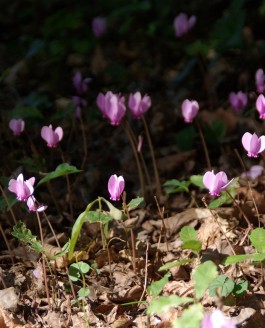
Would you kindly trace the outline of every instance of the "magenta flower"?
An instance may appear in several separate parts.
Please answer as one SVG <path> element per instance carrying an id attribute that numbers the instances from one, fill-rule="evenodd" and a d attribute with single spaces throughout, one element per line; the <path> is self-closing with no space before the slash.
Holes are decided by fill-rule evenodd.
<path id="1" fill-rule="evenodd" d="M 260 94 L 257 99 L 256 102 L 256 106 L 257 110 L 259 113 L 259 118 L 261 119 L 265 119 L 265 98 L 263 94 Z"/>
<path id="2" fill-rule="evenodd" d="M 220 310 L 216 310 L 210 315 L 205 316 L 201 323 L 201 328 L 236 328 L 236 324 L 234 324 L 230 318 L 225 317 L 221 311 Z"/>
<path id="3" fill-rule="evenodd" d="M 19 136 L 24 130 L 25 126 L 25 122 L 21 119 L 11 119 L 9 122 L 9 127 L 13 132 L 14 136 Z"/>
<path id="4" fill-rule="evenodd" d="M 256 71 L 255 75 L 256 89 L 258 93 L 263 93 L 265 88 L 264 82 L 265 78 L 264 72 L 263 69 L 260 68 Z"/>
<path id="5" fill-rule="evenodd" d="M 123 177 L 121 176 L 118 177 L 116 174 L 110 177 L 108 183 L 108 190 L 110 194 L 110 199 L 116 201 L 118 201 L 125 187 L 125 182 Z"/>
<path id="6" fill-rule="evenodd" d="M 125 114 L 126 110 L 125 103 L 125 99 L 119 94 L 114 94 L 110 91 L 108 91 L 105 95 L 101 93 L 97 96 L 97 100 L 96 101 L 99 108 L 103 115 L 103 117 L 107 117 L 112 125 L 119 125 L 121 122 Z"/>
<path id="7" fill-rule="evenodd" d="M 139 91 L 134 94 L 130 94 L 128 104 L 128 106 L 131 111 L 131 112 L 135 118 L 140 119 L 143 114 L 150 108 L 151 104 L 151 98 L 146 94 L 142 97 L 140 92 Z"/>
<path id="8" fill-rule="evenodd" d="M 265 136 L 258 137 L 254 132 L 253 136 L 251 133 L 247 132 L 243 135 L 242 140 L 242 144 L 245 149 L 248 153 L 247 154 L 248 157 L 258 157 L 258 154 L 265 150 Z"/>
<path id="9" fill-rule="evenodd" d="M 180 37 L 184 35 L 192 28 L 193 28 L 196 23 L 197 18 L 195 17 L 197 16 L 191 16 L 189 19 L 186 13 L 180 13 L 179 15 L 175 17 L 174 22 L 173 24 L 176 36 L 176 37 Z"/>
<path id="10" fill-rule="evenodd" d="M 199 106 L 198 102 L 193 100 L 191 101 L 187 99 L 183 101 L 181 108 L 183 117 L 184 117 L 184 121 L 187 123 L 191 123 L 196 116 L 199 110 Z"/>
<path id="11" fill-rule="evenodd" d="M 228 179 L 226 173 L 222 171 L 218 172 L 215 176 L 214 171 L 208 171 L 204 174 L 203 179 L 203 183 L 205 187 L 209 190 L 209 194 L 213 196 L 219 196 L 221 192 L 222 191 L 226 189 L 228 185 L 232 182 L 232 180 L 228 181 Z"/>
<path id="12" fill-rule="evenodd" d="M 94 36 L 98 38 L 102 37 L 105 33 L 107 28 L 107 23 L 105 18 L 101 17 L 95 17 L 92 21 L 92 30 L 94 34 Z"/>
<path id="13" fill-rule="evenodd" d="M 262 173 L 264 169 L 264 167 L 260 165 L 254 165 L 246 172 L 244 172 L 240 175 L 245 178 L 245 177 L 250 179 L 253 180 L 260 176 Z"/>
<path id="14" fill-rule="evenodd" d="M 61 127 L 57 127 L 54 131 L 51 124 L 50 126 L 46 126 L 42 127 L 41 132 L 41 137 L 47 142 L 47 146 L 51 148 L 53 148 L 57 147 L 58 143 L 62 140 L 63 136 L 63 130 Z"/>
<path id="15" fill-rule="evenodd" d="M 47 205 L 38 205 L 34 196 L 32 194 L 27 200 L 27 204 L 29 211 L 40 212 L 45 211 L 47 207 Z"/>
<path id="16" fill-rule="evenodd" d="M 229 95 L 229 100 L 231 105 L 235 110 L 239 111 L 243 109 L 247 104 L 248 99 L 247 98 L 247 94 L 242 92 L 243 91 L 240 91 L 236 93 L 235 92 L 231 92 Z"/>
<path id="17" fill-rule="evenodd" d="M 18 175 L 17 179 L 12 179 L 9 181 L 8 190 L 16 194 L 18 200 L 23 201 L 27 200 L 29 197 L 30 196 L 33 194 L 34 190 L 33 186 L 35 182 L 35 177 L 32 177 L 28 180 L 24 181 L 23 173 Z"/>

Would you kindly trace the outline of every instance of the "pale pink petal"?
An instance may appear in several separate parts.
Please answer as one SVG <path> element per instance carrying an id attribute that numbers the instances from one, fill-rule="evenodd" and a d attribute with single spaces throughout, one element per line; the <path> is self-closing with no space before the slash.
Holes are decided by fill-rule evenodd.
<path id="1" fill-rule="evenodd" d="M 244 148 L 248 151 L 250 151 L 250 144 L 252 137 L 251 133 L 247 132 L 243 135 L 242 140 L 242 144 Z"/>
<path id="2" fill-rule="evenodd" d="M 61 127 L 57 127 L 55 130 L 55 135 L 56 133 L 58 137 L 58 141 L 61 141 L 63 137 L 63 129 Z"/>

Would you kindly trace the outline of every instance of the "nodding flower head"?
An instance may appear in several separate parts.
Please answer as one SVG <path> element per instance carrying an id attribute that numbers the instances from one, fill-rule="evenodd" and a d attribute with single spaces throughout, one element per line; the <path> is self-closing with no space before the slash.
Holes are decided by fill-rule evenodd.
<path id="1" fill-rule="evenodd" d="M 175 17 L 173 24 L 174 29 L 176 37 L 181 37 L 187 33 L 191 28 L 193 28 L 196 23 L 197 18 L 195 17 L 197 16 L 191 16 L 189 19 L 186 13 L 180 13 L 179 15 Z"/>
<path id="2" fill-rule="evenodd" d="M 116 201 L 118 201 L 125 187 L 125 182 L 123 177 L 121 176 L 118 177 L 116 174 L 110 177 L 108 183 L 108 190 L 110 194 L 110 199 Z"/>
<path id="3" fill-rule="evenodd" d="M 131 93 L 129 97 L 128 106 L 132 114 L 135 118 L 140 119 L 143 114 L 150 108 L 151 104 L 151 97 L 146 94 L 142 97 L 140 92 L 139 91 L 134 94 Z"/>
<path id="4" fill-rule="evenodd" d="M 240 91 L 236 93 L 235 92 L 231 92 L 229 95 L 229 100 L 232 107 L 237 111 L 239 111 L 246 107 L 248 99 L 247 98 L 247 94 L 242 92 L 243 91 Z"/>
<path id="5" fill-rule="evenodd" d="M 221 191 L 225 190 L 232 181 L 231 179 L 229 182 L 227 176 L 225 172 L 221 171 L 216 174 L 214 174 L 214 171 L 208 171 L 204 174 L 203 179 L 203 183 L 205 187 L 209 190 L 209 194 L 213 196 L 219 196 L 221 192 Z"/>
<path id="6" fill-rule="evenodd" d="M 42 127 L 41 132 L 41 137 L 47 142 L 47 146 L 51 148 L 53 148 L 57 147 L 59 142 L 62 140 L 63 136 L 63 130 L 61 127 L 57 127 L 54 131 L 51 124 L 50 126 L 46 126 Z"/>
<path id="7" fill-rule="evenodd" d="M 33 194 L 34 190 L 33 186 L 35 182 L 35 177 L 32 177 L 28 180 L 23 181 L 25 180 L 24 179 L 22 172 L 17 178 L 18 179 L 12 179 L 9 181 L 8 190 L 16 194 L 18 200 L 23 201 L 25 201 Z"/>
<path id="8" fill-rule="evenodd" d="M 184 121 L 187 123 L 191 123 L 193 121 L 197 114 L 199 110 L 199 106 L 198 102 L 194 100 L 189 100 L 187 99 L 183 101 L 181 108 L 183 117 L 184 117 Z"/>
<path id="9" fill-rule="evenodd" d="M 242 144 L 245 149 L 247 152 L 247 156 L 250 157 L 258 157 L 258 154 L 265 150 L 265 136 L 258 137 L 255 133 L 252 134 L 248 132 L 247 132 L 243 135 L 242 140 Z"/>
<path id="10" fill-rule="evenodd" d="M 103 117 L 105 117 L 109 119 L 111 125 L 120 125 L 121 122 L 125 114 L 126 110 L 125 101 L 124 97 L 119 94 L 115 94 L 110 91 L 108 91 L 105 95 L 101 93 L 98 94 L 97 99 L 96 101 L 99 108 L 103 115 Z"/>
<path id="11" fill-rule="evenodd" d="M 98 38 L 102 37 L 106 32 L 107 27 L 107 23 L 105 18 L 101 17 L 95 17 L 92 21 L 92 30 L 95 37 Z"/>
<path id="12" fill-rule="evenodd" d="M 264 72 L 262 68 L 260 68 L 256 71 L 255 76 L 256 89 L 258 93 L 263 93 L 265 88 L 264 82 L 265 78 Z"/>
<path id="13" fill-rule="evenodd" d="M 19 136 L 24 130 L 25 126 L 25 122 L 21 119 L 11 119 L 9 122 L 9 127 L 13 132 L 14 136 Z"/>
<path id="14" fill-rule="evenodd" d="M 259 113 L 259 118 L 261 119 L 265 119 L 265 98 L 263 94 L 260 94 L 257 99 L 256 102 L 256 106 L 257 110 Z"/>

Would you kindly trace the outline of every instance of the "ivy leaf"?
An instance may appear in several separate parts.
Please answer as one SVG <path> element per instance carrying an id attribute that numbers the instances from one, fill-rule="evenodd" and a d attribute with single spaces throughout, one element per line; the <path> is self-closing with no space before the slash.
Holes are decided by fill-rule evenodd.
<path id="1" fill-rule="evenodd" d="M 220 275 L 215 279 L 213 280 L 209 287 L 209 292 L 210 296 L 215 297 L 219 297 L 220 295 L 225 297 L 227 296 L 233 291 L 235 284 L 231 279 L 224 275 Z"/>

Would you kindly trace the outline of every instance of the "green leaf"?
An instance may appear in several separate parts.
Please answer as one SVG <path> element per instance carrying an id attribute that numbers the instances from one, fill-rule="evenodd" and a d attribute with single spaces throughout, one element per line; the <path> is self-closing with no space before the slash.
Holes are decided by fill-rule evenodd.
<path id="1" fill-rule="evenodd" d="M 74 265 L 76 263 L 74 263 L 70 265 L 69 270 L 69 278 L 73 281 L 75 282 L 79 280 L 80 276 L 81 276 L 80 273 L 79 269 Z"/>
<path id="2" fill-rule="evenodd" d="M 26 227 L 24 223 L 20 221 L 14 226 L 13 225 L 13 230 L 11 233 L 13 236 L 17 238 L 24 243 L 29 246 L 35 251 L 39 253 L 45 253 L 45 251 L 42 246 L 41 242 L 37 240 L 37 236 L 31 234 L 33 233 L 28 229 Z"/>
<path id="3" fill-rule="evenodd" d="M 74 263 L 70 266 L 77 269 L 84 274 L 88 273 L 90 269 L 90 265 L 82 261 L 78 261 L 80 262 Z"/>
<path id="4" fill-rule="evenodd" d="M 184 242 L 192 240 L 197 240 L 197 234 L 196 230 L 192 227 L 188 226 L 184 226 L 181 230 L 179 234 L 180 239 Z"/>
<path id="5" fill-rule="evenodd" d="M 100 223 L 105 224 L 107 223 L 113 219 L 109 214 L 100 212 L 98 211 L 89 211 L 87 214 L 85 223 L 86 222 L 92 222 L 90 223 L 98 222 L 102 222 Z"/>
<path id="6" fill-rule="evenodd" d="M 188 181 L 185 180 L 181 181 L 174 179 L 173 179 L 164 183 L 163 186 L 166 187 L 166 193 L 171 194 L 169 193 L 185 192 L 189 192 L 189 188 L 188 188 L 191 183 L 188 179 Z"/>
<path id="7" fill-rule="evenodd" d="M 69 242 L 69 246 L 68 259 L 71 260 L 73 256 L 73 254 L 78 237 L 80 232 L 83 225 L 89 217 L 89 211 L 96 202 L 98 202 L 98 199 L 96 199 L 87 206 L 86 210 L 79 215 L 72 229 L 72 232 L 71 237 Z"/>
<path id="8" fill-rule="evenodd" d="M 169 271 L 164 277 L 159 280 L 152 283 L 147 289 L 149 293 L 153 297 L 154 297 L 158 296 L 163 289 L 166 284 L 167 283 L 169 278 L 171 275 L 171 273 Z"/>
<path id="9" fill-rule="evenodd" d="M 216 266 L 212 261 L 206 261 L 197 267 L 192 275 L 192 277 L 195 282 L 195 294 L 197 299 L 199 299 L 203 296 L 209 285 L 216 277 L 218 274 Z"/>
<path id="10" fill-rule="evenodd" d="M 171 269 L 171 268 L 187 264 L 191 263 L 194 261 L 191 259 L 183 259 L 183 260 L 171 262 L 169 262 L 159 268 L 158 271 L 161 271 Z"/>
<path id="11" fill-rule="evenodd" d="M 194 146 L 195 137 L 196 135 L 196 131 L 193 125 L 188 125 L 177 133 L 176 134 L 176 141 L 178 148 L 182 151 L 187 151 L 191 150 Z"/>
<path id="12" fill-rule="evenodd" d="M 204 316 L 203 311 L 203 306 L 200 304 L 193 304 L 184 310 L 181 316 L 173 321 L 173 328 L 200 328 L 200 323 Z"/>
<path id="13" fill-rule="evenodd" d="M 244 280 L 240 280 L 236 282 L 233 290 L 233 293 L 238 296 L 243 294 L 247 291 L 248 287 L 248 281 Z"/>
<path id="14" fill-rule="evenodd" d="M 219 207 L 225 204 L 231 204 L 233 201 L 229 195 L 224 191 L 223 191 L 219 197 L 214 200 L 209 204 L 209 208 L 212 209 L 218 208 Z"/>
<path id="15" fill-rule="evenodd" d="M 256 253 L 254 254 L 235 255 L 229 256 L 224 260 L 224 265 L 229 265 L 238 263 L 242 262 L 246 260 L 250 260 L 258 262 L 263 262 L 261 261 L 265 260 L 265 253 Z"/>
<path id="16" fill-rule="evenodd" d="M 205 187 L 203 183 L 203 176 L 201 175 L 192 175 L 190 178 L 191 183 L 198 187 L 202 189 L 206 188 Z"/>
<path id="17" fill-rule="evenodd" d="M 127 206 L 129 211 L 134 209 L 138 207 L 142 207 L 145 206 L 145 202 L 143 197 L 138 197 L 136 198 L 131 200 L 129 204 Z"/>
<path id="18" fill-rule="evenodd" d="M 194 301 L 192 300 L 194 299 L 187 297 L 180 297 L 176 295 L 171 295 L 169 296 L 162 296 L 156 299 L 152 299 L 146 311 L 148 315 L 156 314 L 158 315 L 169 310 L 172 307 L 178 306 L 182 304 L 186 304 Z"/>
<path id="19" fill-rule="evenodd" d="M 72 166 L 67 163 L 63 163 L 59 165 L 58 165 L 55 171 L 50 172 L 46 174 L 46 176 L 39 181 L 37 185 L 38 186 L 51 180 L 69 174 L 78 173 L 82 171 L 78 169 L 74 166 Z"/>
<path id="20" fill-rule="evenodd" d="M 250 239 L 253 246 L 254 247 L 256 248 L 257 252 L 261 253 L 265 253 L 265 229 L 261 228 L 257 228 L 253 230 L 250 235 L 249 238 Z"/>
<path id="21" fill-rule="evenodd" d="M 86 297 L 90 295 L 90 289 L 88 288 L 80 288 L 80 290 L 78 292 L 78 298 L 81 299 Z"/>
<path id="22" fill-rule="evenodd" d="M 69 248 L 69 240 L 62 248 L 61 252 L 56 253 L 55 255 L 50 258 L 50 260 L 54 260 L 62 256 L 68 252 Z"/>
<path id="23" fill-rule="evenodd" d="M 210 296 L 215 297 L 219 297 L 220 295 L 224 297 L 228 296 L 233 290 L 235 285 L 233 281 L 231 279 L 224 275 L 220 275 L 215 279 L 213 280 L 209 287 L 209 292 Z M 217 292 L 218 289 L 218 294 Z"/>
<path id="24" fill-rule="evenodd" d="M 201 250 L 202 244 L 199 240 L 189 240 L 185 242 L 181 245 L 182 249 L 189 249 L 196 253 L 196 255 L 197 253 L 198 255 Z"/>
<path id="25" fill-rule="evenodd" d="M 220 120 L 216 119 L 212 121 L 211 124 L 205 125 L 203 129 L 203 133 L 207 143 L 212 145 L 222 141 L 226 134 L 226 126 L 224 122 Z"/>
<path id="26" fill-rule="evenodd" d="M 103 198 L 101 198 L 106 204 L 108 207 L 110 211 L 111 212 L 109 212 L 112 218 L 116 220 L 126 219 L 126 215 L 120 210 L 113 206 L 110 202 Z"/>

